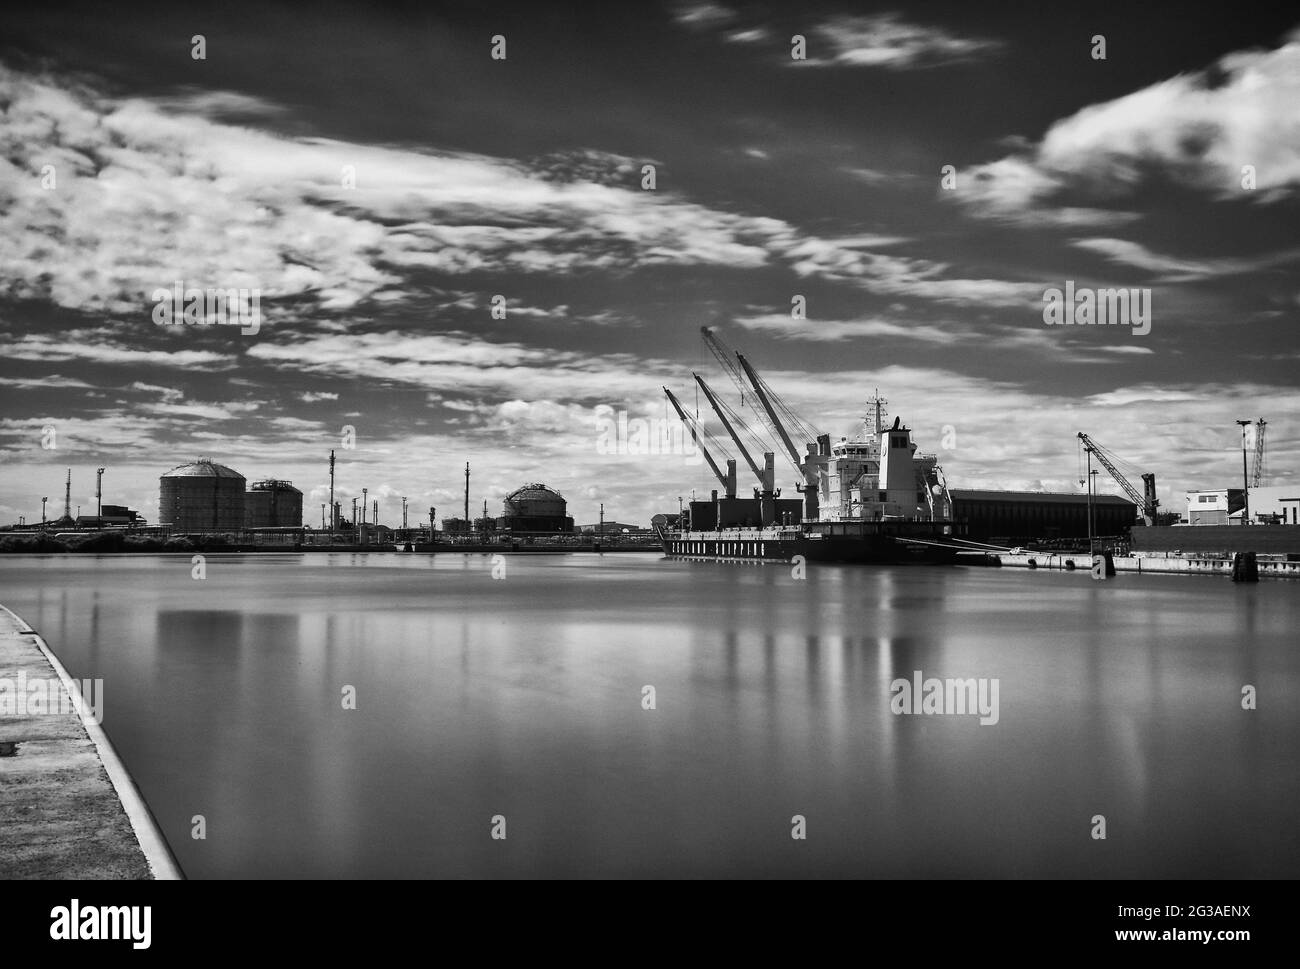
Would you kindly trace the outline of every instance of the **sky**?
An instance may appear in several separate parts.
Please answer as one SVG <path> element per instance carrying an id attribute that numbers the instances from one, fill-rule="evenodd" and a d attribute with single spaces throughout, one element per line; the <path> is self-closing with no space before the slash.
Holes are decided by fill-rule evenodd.
<path id="1" fill-rule="evenodd" d="M 393 524 L 407 495 L 414 520 L 457 513 L 469 461 L 473 512 L 536 480 L 560 490 L 576 520 L 640 522 L 717 483 L 679 435 L 666 455 L 609 440 L 609 421 L 672 423 L 663 386 L 722 434 L 692 382 L 696 370 L 746 417 L 753 412 L 699 339 L 706 324 L 743 352 L 805 423 L 836 438 L 856 435 L 876 388 L 956 486 L 1081 492 L 1077 432 L 1085 431 L 1138 471 L 1155 471 L 1164 508 L 1184 511 L 1184 492 L 1240 484 L 1241 419 L 1267 419 L 1266 485 L 1300 484 L 1300 275 L 1300 14 L 1226 4 L 754 4 L 695 2 L 602 5 L 348 4 L 76 4 L 7 6 L 0 44 L 0 524 L 60 513 L 65 472 L 73 468 L 73 504 L 93 511 L 96 467 L 105 467 L 104 499 L 157 519 L 158 475 L 203 454 L 255 479 L 286 478 L 302 490 L 309 525 L 328 496 L 328 451 L 338 454 L 337 495 L 346 508 L 364 486 Z M 1075 292 L 1116 288 L 1149 295 L 1150 325 L 1047 325 L 1044 299 L 1070 282 Z M 258 326 L 157 323 L 158 291 L 246 289 Z M 795 493 L 788 464 L 777 483 Z"/>

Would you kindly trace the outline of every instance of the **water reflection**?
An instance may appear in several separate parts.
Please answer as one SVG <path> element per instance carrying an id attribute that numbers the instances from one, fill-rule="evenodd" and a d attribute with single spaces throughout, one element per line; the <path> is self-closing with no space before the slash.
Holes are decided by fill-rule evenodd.
<path id="1" fill-rule="evenodd" d="M 199 590 L 178 558 L 0 559 L 5 602 L 45 634 L 73 674 L 106 676 L 106 726 L 192 877 L 645 875 L 1262 877 L 1295 874 L 1298 858 L 1290 811 L 1300 787 L 1296 775 L 1300 662 L 1291 642 L 1300 617 L 1300 583 L 1240 588 L 1219 580 L 1129 576 L 1099 584 L 1074 575 L 962 569 L 810 567 L 803 580 L 783 566 L 664 561 L 655 556 L 515 556 L 498 582 L 486 556 L 347 555 L 223 556 Z M 1001 722 L 983 727 L 974 716 L 893 715 L 889 684 L 920 669 L 925 677 L 999 678 Z M 1107 815 L 1111 840 L 1100 852 L 1086 835 L 1091 815 Z M 1255 713 L 1241 710 L 1240 688 L 1250 682 L 1268 698 Z M 508 816 L 509 840 L 496 844 L 486 835 L 492 814 Z M 791 842 L 791 815 L 808 818 L 809 841 Z M 208 819 L 208 841 L 188 837 L 194 814 Z M 655 687 L 656 709 L 642 709 L 643 686 Z M 356 690 L 355 711 L 340 703 L 345 686 Z"/>

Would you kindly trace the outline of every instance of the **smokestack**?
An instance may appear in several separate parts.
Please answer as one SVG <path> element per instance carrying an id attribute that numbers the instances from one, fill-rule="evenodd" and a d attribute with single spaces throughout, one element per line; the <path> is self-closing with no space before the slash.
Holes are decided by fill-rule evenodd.
<path id="1" fill-rule="evenodd" d="M 331 448 L 330 455 L 330 498 L 329 503 L 331 511 L 331 516 L 330 531 L 337 530 L 337 518 L 335 512 L 335 451 Z"/>
<path id="2" fill-rule="evenodd" d="M 469 462 L 466 463 L 465 478 L 464 511 L 465 526 L 467 532 L 471 530 L 471 526 L 469 508 L 469 495 L 470 467 Z"/>
<path id="3" fill-rule="evenodd" d="M 71 469 L 68 467 L 65 489 L 65 518 L 71 519 L 70 489 L 71 473 Z"/>

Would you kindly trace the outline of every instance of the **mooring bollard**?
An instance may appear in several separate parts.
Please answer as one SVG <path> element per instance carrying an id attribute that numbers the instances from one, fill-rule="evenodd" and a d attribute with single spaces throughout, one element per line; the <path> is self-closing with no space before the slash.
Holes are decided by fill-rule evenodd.
<path id="1" fill-rule="evenodd" d="M 1258 582 L 1258 565 L 1255 551 L 1234 553 L 1233 560 L 1231 578 L 1233 582 Z"/>
<path id="2" fill-rule="evenodd" d="M 1091 577 L 1095 580 L 1104 580 L 1114 577 L 1116 573 L 1112 554 L 1109 550 L 1103 552 L 1095 552 L 1092 557 Z"/>

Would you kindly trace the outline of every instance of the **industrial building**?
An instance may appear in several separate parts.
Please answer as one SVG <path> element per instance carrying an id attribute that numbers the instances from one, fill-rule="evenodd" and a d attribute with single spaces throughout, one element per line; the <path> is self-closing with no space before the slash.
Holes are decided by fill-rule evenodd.
<path id="1" fill-rule="evenodd" d="M 271 479 L 254 482 L 245 495 L 245 528 L 297 528 L 302 526 L 302 492 L 288 481 Z"/>
<path id="2" fill-rule="evenodd" d="M 206 457 L 200 457 L 197 461 L 177 467 L 160 477 L 159 524 L 170 525 L 175 532 L 226 532 L 243 530 L 245 523 L 245 478 L 237 472 Z"/>
<path id="3" fill-rule="evenodd" d="M 540 483 L 530 483 L 514 491 L 503 500 L 503 513 L 496 523 L 500 531 L 523 532 L 570 533 L 575 529 L 573 519 L 567 516 L 567 502 L 558 492 Z"/>
<path id="4" fill-rule="evenodd" d="M 143 525 L 146 521 L 138 512 L 126 506 L 106 504 L 102 506 L 102 514 L 98 516 L 92 515 L 80 515 L 74 520 L 77 528 L 95 528 Z"/>
<path id="5" fill-rule="evenodd" d="M 650 531 L 646 526 L 624 523 L 610 520 L 602 523 L 599 522 L 575 526 L 577 531 L 584 534 L 605 534 L 609 535 L 628 534 L 642 534 Z"/>
<path id="6" fill-rule="evenodd" d="M 1187 503 L 1186 525 L 1241 525 L 1248 500 L 1249 506 L 1249 524 L 1300 524 L 1300 485 L 1252 487 L 1248 493 L 1243 488 L 1229 488 L 1207 491 L 1189 492 L 1186 497 Z"/>
<path id="7" fill-rule="evenodd" d="M 952 489 L 953 520 L 966 523 L 968 537 L 976 540 L 1001 538 L 1015 541 L 1060 538 L 1085 538 L 1089 535 L 1088 518 L 1089 500 L 1087 494 Z M 1137 505 L 1131 500 L 1117 496 L 1093 494 L 1092 498 L 1093 536 L 1117 536 L 1127 534 L 1137 519 Z"/>

